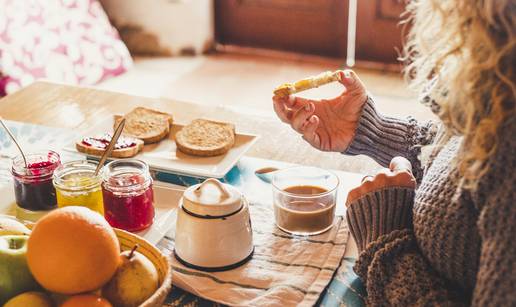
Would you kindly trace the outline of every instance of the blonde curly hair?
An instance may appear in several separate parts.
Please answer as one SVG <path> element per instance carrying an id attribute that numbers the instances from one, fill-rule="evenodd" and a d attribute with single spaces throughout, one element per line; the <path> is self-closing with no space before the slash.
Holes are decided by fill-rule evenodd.
<path id="1" fill-rule="evenodd" d="M 412 87 L 422 92 L 446 128 L 447 136 L 460 135 L 464 136 L 460 154 L 457 160 L 460 174 L 465 179 L 466 187 L 474 188 L 482 176 L 489 168 L 489 161 L 502 141 L 499 136 L 505 122 L 514 115 L 516 96 L 516 0 L 411 0 L 407 7 L 407 22 L 411 27 L 407 42 L 404 47 L 405 73 Z"/>

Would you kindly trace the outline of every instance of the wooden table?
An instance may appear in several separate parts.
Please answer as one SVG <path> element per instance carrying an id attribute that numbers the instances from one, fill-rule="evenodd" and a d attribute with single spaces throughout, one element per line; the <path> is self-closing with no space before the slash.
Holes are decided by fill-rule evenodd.
<path id="1" fill-rule="evenodd" d="M 262 135 L 262 137 L 248 154 L 249 156 L 280 161 L 359 173 L 370 173 L 379 166 L 370 158 L 345 156 L 339 153 L 322 152 L 311 147 L 294 131 L 287 125 L 280 122 L 274 115 L 256 115 L 252 110 L 236 107 L 198 105 L 191 103 L 166 99 L 137 97 L 124 94 L 97 90 L 93 88 L 84 88 L 41 82 L 37 82 L 13 94 L 0 99 L 0 116 L 12 120 L 62 128 L 76 129 L 81 131 L 99 123 L 115 114 L 125 114 L 138 105 L 156 109 L 173 114 L 175 120 L 179 123 L 187 123 L 193 119 L 202 117 L 231 122 L 235 124 L 238 131 Z M 198 86 L 202 91 L 202 83 Z"/>
<path id="2" fill-rule="evenodd" d="M 222 107 L 210 107 L 184 102 L 170 100 L 130 96 L 124 94 L 97 90 L 92 88 L 84 88 L 44 82 L 38 82 L 13 94 L 0 99 L 0 116 L 6 119 L 54 127 L 74 129 L 78 131 L 85 130 L 110 118 L 115 114 L 123 114 L 138 106 L 143 106 L 156 109 L 173 114 L 174 120 L 180 123 L 185 123 L 199 117 L 206 117 L 218 120 L 233 122 L 238 130 L 262 135 L 262 139 L 254 146 L 248 155 L 273 160 L 279 160 L 334 169 L 342 169 L 344 163 L 337 160 L 343 157 L 340 153 L 322 153 L 306 145 L 299 136 L 288 127 L 274 118 L 253 115 Z M 357 258 L 357 250 L 354 241 L 350 240 L 344 256 L 350 258 Z M 353 177 L 360 176 L 353 173 Z"/>
<path id="3" fill-rule="evenodd" d="M 173 100 L 139 97 L 113 92 L 103 91 L 92 88 L 80 87 L 44 82 L 37 82 L 15 93 L 0 99 L 0 116 L 6 119 L 54 127 L 74 129 L 79 131 L 85 130 L 110 118 L 115 114 L 125 114 L 135 107 L 142 106 L 156 109 L 173 114 L 175 122 L 186 123 L 196 118 L 203 117 L 235 123 L 238 130 L 261 135 L 262 137 L 247 155 L 261 158 L 315 166 L 326 168 L 353 171 L 353 167 L 349 166 L 351 160 L 338 153 L 324 153 L 312 148 L 303 141 L 300 136 L 278 120 L 274 118 L 259 116 L 220 106 L 211 107 Z M 356 257 L 356 248 L 353 242 L 346 252 L 346 257 Z M 354 164 L 364 164 L 360 161 Z"/>

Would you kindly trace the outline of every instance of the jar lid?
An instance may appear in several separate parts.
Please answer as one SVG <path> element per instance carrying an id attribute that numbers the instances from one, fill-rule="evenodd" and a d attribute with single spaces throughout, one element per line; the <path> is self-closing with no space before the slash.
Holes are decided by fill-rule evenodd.
<path id="1" fill-rule="evenodd" d="M 192 186 L 185 191 L 183 195 L 183 208 L 189 212 L 201 216 L 218 217 L 230 215 L 240 210 L 242 203 L 242 195 L 237 189 L 229 185 L 222 183 L 216 179 L 210 178 L 203 182 L 203 183 Z"/>

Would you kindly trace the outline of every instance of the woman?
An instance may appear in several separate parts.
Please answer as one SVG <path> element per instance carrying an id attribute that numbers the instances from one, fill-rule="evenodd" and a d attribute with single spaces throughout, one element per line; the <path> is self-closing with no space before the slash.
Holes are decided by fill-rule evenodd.
<path id="1" fill-rule="evenodd" d="M 345 93 L 335 99 L 315 101 L 292 96 L 286 99 L 274 97 L 274 108 L 281 120 L 291 125 L 312 146 L 325 151 L 337 151 L 353 155 L 366 154 L 386 168 L 374 176 L 366 176 L 362 184 L 349 193 L 347 216 L 352 235 L 357 243 L 360 254 L 354 269 L 366 285 L 369 305 L 433 305 L 516 306 L 516 213 L 516 139 L 515 112 L 516 90 L 516 0 L 419 0 L 410 2 L 408 9 L 414 18 L 408 44 L 405 48 L 408 65 L 407 73 L 415 87 L 420 89 L 423 99 L 441 119 L 440 123 L 419 123 L 413 119 L 395 119 L 379 114 L 359 78 L 350 70 L 340 74 Z M 420 160 L 420 147 L 430 144 L 432 153 L 423 165 Z M 391 159 L 401 156 L 411 162 L 414 178 L 401 158 Z"/>

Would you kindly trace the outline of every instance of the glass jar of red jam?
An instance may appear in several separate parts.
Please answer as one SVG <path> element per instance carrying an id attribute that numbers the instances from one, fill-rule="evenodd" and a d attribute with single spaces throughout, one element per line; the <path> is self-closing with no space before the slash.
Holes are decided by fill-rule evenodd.
<path id="1" fill-rule="evenodd" d="M 55 151 L 46 151 L 44 152 L 32 153 L 26 155 L 27 162 L 26 166 L 22 156 L 18 156 L 13 159 L 12 168 L 11 172 L 13 176 L 15 197 L 17 205 L 21 208 L 32 211 L 44 211 L 53 209 L 57 207 L 56 192 L 52 180 L 54 170 L 61 164 L 60 157 Z"/>
<path id="2" fill-rule="evenodd" d="M 152 186 L 152 179 L 149 172 L 149 167 L 145 162 L 135 159 L 124 159 L 112 161 L 103 168 L 103 179 L 102 186 L 105 218 L 111 226 L 133 232 L 142 230 L 150 226 L 153 222 L 155 212 L 153 202 L 154 198 Z"/>

